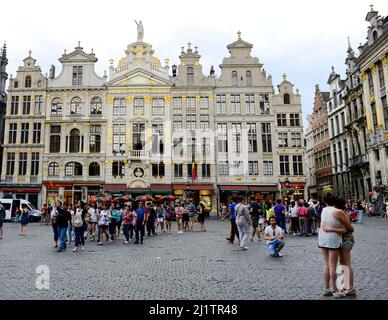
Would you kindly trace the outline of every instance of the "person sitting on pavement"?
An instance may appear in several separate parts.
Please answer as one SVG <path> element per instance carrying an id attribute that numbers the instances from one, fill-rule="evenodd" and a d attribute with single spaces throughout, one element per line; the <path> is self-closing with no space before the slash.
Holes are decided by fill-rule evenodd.
<path id="1" fill-rule="evenodd" d="M 276 219 L 275 217 L 271 217 L 269 223 L 271 224 L 265 228 L 264 239 L 267 240 L 267 243 L 271 258 L 272 257 L 282 257 L 282 256 L 279 252 L 283 249 L 285 245 L 283 229 L 278 226 L 277 227 Z"/>

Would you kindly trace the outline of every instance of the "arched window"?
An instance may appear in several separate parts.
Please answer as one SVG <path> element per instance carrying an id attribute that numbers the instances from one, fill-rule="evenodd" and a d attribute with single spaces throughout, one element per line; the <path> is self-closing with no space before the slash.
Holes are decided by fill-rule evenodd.
<path id="1" fill-rule="evenodd" d="M 40 88 L 42 87 L 42 81 L 39 80 L 37 83 L 37 87 Z"/>
<path id="2" fill-rule="evenodd" d="M 284 104 L 290 104 L 290 95 L 286 93 L 286 95 L 285 93 L 283 97 L 284 99 Z"/>
<path id="3" fill-rule="evenodd" d="M 238 84 L 237 71 L 232 71 L 232 86 L 237 86 Z"/>
<path id="4" fill-rule="evenodd" d="M 81 114 L 82 110 L 82 102 L 80 98 L 78 97 L 76 97 L 71 100 L 70 109 L 70 114 Z"/>
<path id="5" fill-rule="evenodd" d="M 378 37 L 378 34 L 376 30 L 374 32 L 373 30 L 372 37 L 373 41 L 376 41 Z"/>
<path id="6" fill-rule="evenodd" d="M 51 176 L 59 176 L 59 167 L 58 163 L 54 162 L 53 162 L 49 164 L 48 171 L 48 175 Z"/>
<path id="7" fill-rule="evenodd" d="M 248 86 L 252 86 L 252 75 L 251 71 L 247 70 L 249 71 L 246 71 L 246 85 Z"/>
<path id="8" fill-rule="evenodd" d="M 69 162 L 71 163 L 67 163 L 65 167 L 65 175 L 68 176 L 82 176 L 82 166 L 80 163 L 76 162 Z"/>
<path id="9" fill-rule="evenodd" d="M 101 115 L 102 113 L 102 100 L 98 97 L 94 97 L 91 101 L 91 115 Z"/>
<path id="10" fill-rule="evenodd" d="M 89 176 L 100 176 L 100 167 L 98 163 L 96 162 L 94 162 L 89 165 Z"/>
<path id="11" fill-rule="evenodd" d="M 26 76 L 25 81 L 25 86 L 26 88 L 30 88 L 32 83 L 32 81 L 31 76 Z"/>
<path id="12" fill-rule="evenodd" d="M 72 153 L 79 153 L 80 151 L 80 131 L 77 129 L 72 129 L 70 132 L 70 143 L 69 152 Z"/>
<path id="13" fill-rule="evenodd" d="M 61 99 L 57 97 L 52 100 L 51 107 L 51 114 L 54 115 L 62 115 L 62 108 L 63 104 Z"/>
<path id="14" fill-rule="evenodd" d="M 190 85 L 194 85 L 194 68 L 192 67 L 187 67 L 187 84 Z"/>
<path id="15" fill-rule="evenodd" d="M 18 81 L 15 81 L 14 83 L 14 87 L 15 89 L 18 88 L 19 84 Z"/>

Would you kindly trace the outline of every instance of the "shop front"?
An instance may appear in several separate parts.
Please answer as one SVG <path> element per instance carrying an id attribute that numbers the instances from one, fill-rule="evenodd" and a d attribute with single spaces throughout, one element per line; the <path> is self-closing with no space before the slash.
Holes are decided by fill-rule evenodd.
<path id="1" fill-rule="evenodd" d="M 246 199 L 248 191 L 248 186 L 246 185 L 219 185 L 220 204 L 224 203 L 225 204 L 232 201 L 232 200 L 237 198 L 238 196 L 242 196 Z"/>
<path id="2" fill-rule="evenodd" d="M 172 185 L 170 184 L 151 184 L 150 187 L 151 194 L 155 199 L 159 199 L 161 197 L 167 195 L 171 195 L 173 194 Z"/>
<path id="3" fill-rule="evenodd" d="M 249 202 L 253 197 L 257 201 L 272 201 L 276 200 L 277 194 L 279 193 L 278 186 L 275 184 L 271 185 L 219 185 L 220 195 L 220 203 L 227 203 L 234 199 L 235 199 L 239 196 L 243 196 L 246 202 Z"/>
<path id="4" fill-rule="evenodd" d="M 267 185 L 259 186 L 261 185 L 257 185 L 255 186 L 248 186 L 248 197 L 247 201 L 249 201 L 252 199 L 256 199 L 254 200 L 260 202 L 265 201 L 276 201 L 277 199 L 277 195 L 279 192 L 278 186 L 276 185 Z"/>
<path id="5" fill-rule="evenodd" d="M 305 183 L 304 183 L 303 183 L 283 182 L 285 183 L 281 183 L 282 195 L 283 200 L 288 201 L 298 201 L 304 198 L 304 192 L 306 185 Z"/>
<path id="6" fill-rule="evenodd" d="M 5 187 L 1 189 L 2 195 L 1 197 L 4 198 L 23 199 L 28 201 L 36 208 L 40 208 L 42 204 L 41 201 L 41 186 L 38 186 L 34 187 L 27 187 L 29 188 L 21 187 L 8 187 L 10 188 Z"/>
<path id="7" fill-rule="evenodd" d="M 173 191 L 173 195 L 185 202 L 192 200 L 194 204 L 198 205 L 201 202 L 204 206 L 206 211 L 211 212 L 213 207 L 215 208 L 216 206 L 214 202 L 214 186 L 211 184 L 195 184 L 190 183 L 190 184 L 172 184 Z"/>

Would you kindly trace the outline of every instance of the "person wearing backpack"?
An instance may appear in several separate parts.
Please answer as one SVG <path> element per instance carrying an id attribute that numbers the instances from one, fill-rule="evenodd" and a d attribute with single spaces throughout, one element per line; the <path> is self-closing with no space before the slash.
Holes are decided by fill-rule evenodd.
<path id="1" fill-rule="evenodd" d="M 86 228 L 85 216 L 86 216 L 87 211 L 84 207 L 83 202 L 79 201 L 74 214 L 72 217 L 72 225 L 74 229 L 74 233 L 75 237 L 73 252 L 76 252 L 78 249 L 78 247 L 81 243 L 81 250 L 84 251 L 84 247 L 85 243 L 84 233 Z"/>
<path id="2" fill-rule="evenodd" d="M 236 224 L 238 228 L 239 232 L 240 242 L 240 249 L 248 250 L 248 245 L 247 247 L 249 237 L 249 233 L 250 225 L 252 224 L 248 209 L 246 205 L 244 203 L 244 197 L 239 195 L 238 199 L 238 203 L 235 208 L 236 214 Z"/>

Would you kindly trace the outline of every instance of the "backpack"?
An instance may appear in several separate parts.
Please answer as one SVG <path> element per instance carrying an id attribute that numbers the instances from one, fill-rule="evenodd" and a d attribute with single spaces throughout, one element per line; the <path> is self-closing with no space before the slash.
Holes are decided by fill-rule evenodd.
<path id="1" fill-rule="evenodd" d="M 73 223 L 74 227 L 82 227 L 83 223 L 82 218 L 82 214 L 81 212 L 77 212 L 76 214 L 75 212 L 74 219 Z"/>

